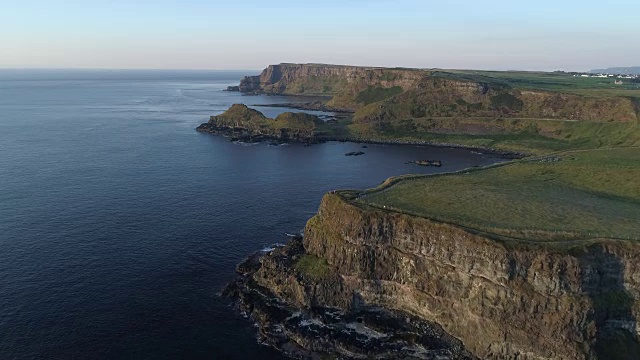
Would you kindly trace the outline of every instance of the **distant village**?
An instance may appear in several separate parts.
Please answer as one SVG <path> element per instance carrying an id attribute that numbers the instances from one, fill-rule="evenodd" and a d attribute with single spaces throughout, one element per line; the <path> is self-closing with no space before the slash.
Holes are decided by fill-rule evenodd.
<path id="1" fill-rule="evenodd" d="M 601 73 L 579 72 L 570 72 L 558 71 L 558 72 L 567 74 L 575 77 L 598 78 L 605 78 L 612 79 L 616 85 L 621 85 L 625 83 L 640 83 L 640 75 L 634 74 L 617 74 Z"/>

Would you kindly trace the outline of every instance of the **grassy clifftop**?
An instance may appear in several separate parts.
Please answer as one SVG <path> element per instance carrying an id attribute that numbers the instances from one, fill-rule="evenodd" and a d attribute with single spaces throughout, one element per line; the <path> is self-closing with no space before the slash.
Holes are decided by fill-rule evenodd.
<path id="1" fill-rule="evenodd" d="M 417 177 L 399 181 L 392 185 L 359 198 L 357 203 L 403 212 L 447 222 L 459 224 L 498 235 L 528 240 L 561 241 L 606 238 L 640 240 L 640 181 L 640 148 L 623 148 L 566 152 L 556 155 L 522 161 L 487 169 L 433 177 Z"/>

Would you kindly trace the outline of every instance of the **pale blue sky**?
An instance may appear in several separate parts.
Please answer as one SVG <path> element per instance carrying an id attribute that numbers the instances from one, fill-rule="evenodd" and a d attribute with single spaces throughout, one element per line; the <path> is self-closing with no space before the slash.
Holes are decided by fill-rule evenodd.
<path id="1" fill-rule="evenodd" d="M 599 67 L 640 65 L 640 0 L 582 1 L 541 0 L 528 2 L 488 0 L 478 1 L 354 0 L 296 1 L 274 0 L 198 1 L 69 0 L 65 1 L 0 0 L 0 67 L 79 68 L 254 69 L 260 69 L 271 63 L 290 62 L 311 62 L 387 66 L 493 69 L 566 70 L 586 70 Z"/>

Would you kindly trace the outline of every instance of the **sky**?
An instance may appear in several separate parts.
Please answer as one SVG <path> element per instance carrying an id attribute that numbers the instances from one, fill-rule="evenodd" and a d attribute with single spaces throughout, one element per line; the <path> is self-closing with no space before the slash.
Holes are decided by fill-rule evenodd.
<path id="1" fill-rule="evenodd" d="M 282 62 L 347 64 L 356 65 L 507 70 L 573 70 L 580 71 L 613 66 L 640 66 L 640 0 L 582 1 L 566 0 L 508 1 L 486 0 L 422 0 L 352 0 L 296 1 L 284 0 L 176 1 L 68 0 L 64 1 L 0 0 L 0 68 L 211 69 L 259 69 Z"/>

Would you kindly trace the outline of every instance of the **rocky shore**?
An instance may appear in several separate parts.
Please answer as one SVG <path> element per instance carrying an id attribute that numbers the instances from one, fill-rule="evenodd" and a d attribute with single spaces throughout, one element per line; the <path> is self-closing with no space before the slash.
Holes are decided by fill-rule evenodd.
<path id="1" fill-rule="evenodd" d="M 439 143 L 427 141 L 380 140 L 369 139 L 358 137 L 339 137 L 323 135 L 315 135 L 311 136 L 305 135 L 300 136 L 296 134 L 286 133 L 256 133 L 245 128 L 240 127 L 220 126 L 209 123 L 203 123 L 195 129 L 199 132 L 212 134 L 225 137 L 234 142 L 254 143 L 259 142 L 288 143 L 319 144 L 331 141 L 344 142 L 351 142 L 364 144 L 381 145 L 402 145 L 425 146 L 468 149 L 469 150 L 498 156 L 504 159 L 520 159 L 530 155 L 528 154 L 510 151 L 503 151 L 494 149 L 468 146 L 452 143 Z"/>
<path id="2" fill-rule="evenodd" d="M 197 131 L 225 137 L 233 142 L 254 143 L 260 142 L 279 143 L 287 143 L 291 142 L 295 143 L 314 144 L 321 143 L 332 140 L 332 139 L 314 135 L 305 132 L 277 131 L 253 131 L 246 128 L 212 124 L 213 123 L 204 123 L 196 128 Z"/>
<path id="3" fill-rule="evenodd" d="M 411 141 L 388 139 L 374 139 L 358 136 L 352 136 L 336 135 L 349 133 L 341 130 L 340 125 L 333 122 L 323 121 L 320 117 L 303 113 L 285 113 L 278 116 L 275 120 L 266 118 L 263 114 L 242 104 L 235 104 L 223 114 L 211 117 L 209 121 L 197 127 L 197 131 L 226 137 L 232 141 L 236 141 L 248 143 L 263 142 L 283 143 L 288 142 L 310 144 L 316 144 L 331 141 L 386 145 L 387 144 L 428 146 L 462 148 L 499 156 L 506 159 L 518 159 L 529 155 L 511 151 L 505 151 L 487 148 L 467 146 L 453 143 L 439 143 L 427 141 Z"/>
<path id="4" fill-rule="evenodd" d="M 301 237 L 291 238 L 287 245 L 267 252 L 257 252 L 237 266 L 238 278 L 224 290 L 224 295 L 234 298 L 242 312 L 257 323 L 259 342 L 275 348 L 294 358 L 309 359 L 343 358 L 350 359 L 476 359 L 465 350 L 460 341 L 449 335 L 438 325 L 403 312 L 368 305 L 356 296 L 346 308 L 321 306 L 322 297 L 331 295 L 331 278 L 321 279 L 319 274 L 311 274 L 296 269 L 296 265 L 305 255 Z M 290 287 L 298 289 L 300 293 L 289 293 Z M 299 295 L 308 299 L 295 299 Z"/>

